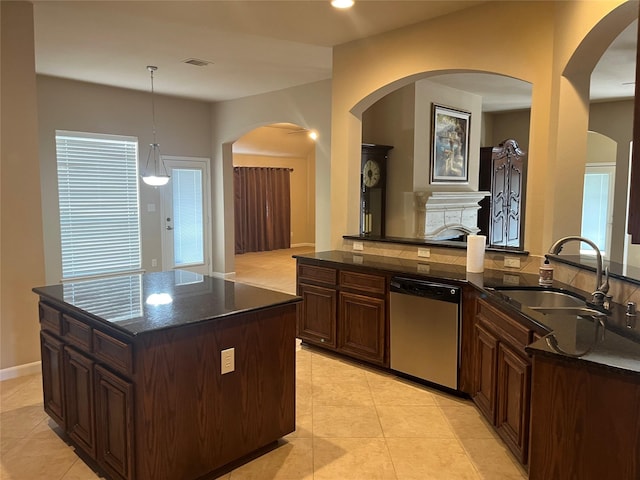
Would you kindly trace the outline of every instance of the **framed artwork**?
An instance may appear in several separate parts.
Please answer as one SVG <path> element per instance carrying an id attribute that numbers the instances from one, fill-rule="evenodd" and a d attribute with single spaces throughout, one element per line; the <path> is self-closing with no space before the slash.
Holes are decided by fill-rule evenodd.
<path id="1" fill-rule="evenodd" d="M 468 183 L 469 143 L 470 121 L 471 113 L 435 104 L 432 104 L 432 117 L 431 178 L 431 183 Z"/>

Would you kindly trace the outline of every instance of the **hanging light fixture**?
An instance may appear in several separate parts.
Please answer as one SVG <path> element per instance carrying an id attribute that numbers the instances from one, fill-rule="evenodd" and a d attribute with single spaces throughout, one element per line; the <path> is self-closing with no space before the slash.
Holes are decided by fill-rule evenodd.
<path id="1" fill-rule="evenodd" d="M 164 163 L 161 158 L 159 145 L 156 140 L 155 108 L 154 93 L 154 85 L 153 81 L 154 77 L 154 73 L 158 68 L 155 66 L 147 66 L 147 70 L 150 72 L 151 82 L 152 117 L 152 124 L 153 144 L 151 142 L 144 173 L 141 175 L 143 182 L 151 186 L 162 186 L 167 184 L 170 178 L 165 167 Z M 152 163 L 152 169 L 148 166 Z"/>

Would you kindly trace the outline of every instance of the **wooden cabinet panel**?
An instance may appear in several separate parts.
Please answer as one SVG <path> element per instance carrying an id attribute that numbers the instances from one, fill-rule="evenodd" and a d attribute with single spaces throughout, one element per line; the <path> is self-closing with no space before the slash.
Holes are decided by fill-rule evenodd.
<path id="1" fill-rule="evenodd" d="M 583 480 L 624 479 L 640 479 L 640 385 L 637 374 L 616 372 L 599 367 L 592 367 L 580 362 L 534 354 L 533 360 L 531 418 L 531 440 L 529 474 L 530 480 L 576 479 Z"/>
<path id="2" fill-rule="evenodd" d="M 41 363 L 43 383 L 44 411 L 59 425 L 63 428 L 66 428 L 65 416 L 66 404 L 65 406 L 64 371 L 64 343 L 53 336 L 45 332 L 41 332 Z"/>
<path id="3" fill-rule="evenodd" d="M 97 364 L 95 370 L 95 391 L 97 460 L 101 466 L 116 478 L 133 479 L 133 388 L 131 384 L 123 380 Z"/>
<path id="4" fill-rule="evenodd" d="M 62 317 L 62 330 L 65 341 L 66 341 L 78 347 L 82 350 L 89 353 L 92 349 L 92 329 L 86 324 L 65 314 Z"/>
<path id="5" fill-rule="evenodd" d="M 325 284 L 332 286 L 337 284 L 337 270 L 333 268 L 322 267 L 313 265 L 307 265 L 299 262 L 297 267 L 298 279 L 304 282 Z"/>
<path id="6" fill-rule="evenodd" d="M 67 433 L 85 452 L 95 459 L 95 430 L 93 369 L 94 361 L 68 345 L 65 349 L 65 385 L 67 412 Z"/>
<path id="7" fill-rule="evenodd" d="M 511 350 L 503 342 L 498 345 L 498 374 L 496 427 L 499 434 L 517 456 L 521 463 L 527 463 L 527 449 L 529 426 L 530 378 L 531 367 L 529 363 Z"/>
<path id="8" fill-rule="evenodd" d="M 477 406 L 489 421 L 494 424 L 496 416 L 497 371 L 497 353 L 498 339 L 478 323 L 475 327 L 475 385 L 473 399 Z"/>
<path id="9" fill-rule="evenodd" d="M 39 319 L 41 324 L 41 328 L 59 336 L 62 335 L 62 331 L 61 322 L 62 315 L 59 311 L 44 303 L 40 302 L 39 305 Z"/>
<path id="10" fill-rule="evenodd" d="M 336 290 L 312 285 L 300 284 L 298 287 L 298 295 L 302 297 L 303 301 L 300 307 L 301 310 L 298 321 L 297 334 L 301 339 L 310 341 L 328 347 L 336 348 Z"/>
<path id="11" fill-rule="evenodd" d="M 132 346 L 117 339 L 99 330 L 93 330 L 92 340 L 93 344 L 93 349 L 96 357 L 122 373 L 130 375 L 133 373 L 133 369 Z"/>
<path id="12" fill-rule="evenodd" d="M 379 364 L 384 364 L 385 314 L 385 300 L 344 292 L 340 292 L 340 310 L 338 334 L 338 350 L 363 359 Z"/>
<path id="13" fill-rule="evenodd" d="M 340 273 L 340 287 L 350 289 L 357 290 L 364 293 L 377 294 L 381 295 L 385 293 L 386 287 L 386 280 L 384 276 L 367 274 L 356 272 L 342 270 Z"/>

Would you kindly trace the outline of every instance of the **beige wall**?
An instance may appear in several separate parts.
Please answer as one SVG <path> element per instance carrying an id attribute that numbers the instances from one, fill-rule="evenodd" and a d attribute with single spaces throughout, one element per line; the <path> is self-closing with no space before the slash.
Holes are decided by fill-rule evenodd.
<path id="1" fill-rule="evenodd" d="M 10 2 L 4 1 L 0 3 L 1 31 L 1 133 L 1 185 L 0 189 L 1 223 L 0 250 L 1 254 L 0 289 L 1 293 L 0 322 L 1 352 L 0 369 L 5 369 L 38 361 L 40 357 L 37 296 L 30 291 L 34 286 L 41 286 L 45 283 L 40 193 L 40 176 L 38 159 L 36 86 L 33 27 L 33 5 L 28 2 Z"/>
<path id="2" fill-rule="evenodd" d="M 330 183 L 329 173 L 331 169 L 330 155 L 331 135 L 330 121 L 331 117 L 330 110 L 331 80 L 326 80 L 270 93 L 214 104 L 212 108 L 213 153 L 212 164 L 213 181 L 212 190 L 214 249 L 213 264 L 215 272 L 224 273 L 234 272 L 234 230 L 232 161 L 233 157 L 232 144 L 244 134 L 258 127 L 281 122 L 292 123 L 302 127 L 317 130 L 319 137 L 316 142 L 315 156 L 316 170 L 315 174 L 316 206 L 315 244 L 317 250 L 327 250 L 330 245 L 330 203 L 333 196 L 333 187 Z"/>
<path id="3" fill-rule="evenodd" d="M 613 38 L 637 16 L 636 5 L 624 4 L 604 22 L 599 22 L 623 1 L 596 2 L 489 2 L 474 8 L 360 41 L 352 42 L 335 48 L 332 105 L 332 153 L 331 176 L 332 198 L 332 240 L 335 247 L 341 246 L 340 236 L 346 232 L 356 232 L 358 223 L 358 178 L 362 112 L 389 91 L 424 77 L 449 71 L 481 71 L 502 74 L 532 83 L 531 126 L 529 132 L 529 156 L 537 160 L 530 163 L 528 195 L 537 201 L 527 203 L 525 249 L 541 254 L 552 241 L 574 227 L 563 222 L 563 208 L 575 202 L 582 189 L 565 183 L 579 162 L 584 161 L 588 115 L 588 80 L 592 67 Z M 513 19 L 527 19 L 518 23 L 517 35 L 505 36 L 504 29 L 487 29 L 486 25 L 513 25 Z M 597 34 L 582 42 L 597 24 Z M 587 46 L 574 55 L 581 43 Z M 561 77 L 565 70 L 571 81 Z"/>
<path id="4" fill-rule="evenodd" d="M 291 226 L 291 246 L 302 245 L 313 245 L 315 240 L 314 236 L 315 192 L 314 171 L 315 163 L 313 159 L 315 152 L 308 158 L 295 158 L 239 154 L 233 153 L 233 166 L 256 167 L 275 167 L 292 169 L 290 176 Z"/>
<path id="5" fill-rule="evenodd" d="M 38 75 L 37 83 L 38 91 L 39 137 L 42 184 L 42 203 L 47 283 L 58 283 L 62 277 L 61 270 L 60 237 L 55 146 L 55 130 L 64 130 L 133 136 L 138 138 L 140 164 L 144 167 L 152 138 L 151 125 L 151 98 L 149 92 L 129 90 Z M 200 157 L 211 158 L 211 120 L 209 103 L 166 96 L 155 95 L 157 135 L 162 155 Z M 162 269 L 160 198 L 161 189 L 148 186 L 140 181 L 141 228 L 143 268 L 148 271 L 158 271 Z M 155 77 L 156 84 L 162 81 L 160 69 Z M 148 204 L 156 205 L 155 212 L 148 212 Z M 152 267 L 150 261 L 155 258 L 159 262 L 157 267 Z M 140 76 L 148 75 L 145 69 L 141 67 Z"/>

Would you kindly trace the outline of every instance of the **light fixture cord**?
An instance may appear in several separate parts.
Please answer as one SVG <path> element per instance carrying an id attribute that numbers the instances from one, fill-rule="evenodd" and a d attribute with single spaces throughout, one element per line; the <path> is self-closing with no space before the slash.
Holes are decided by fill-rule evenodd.
<path id="1" fill-rule="evenodd" d="M 155 114 L 155 110 L 154 87 L 154 72 L 157 67 L 148 67 L 150 72 L 151 82 L 151 92 L 152 114 L 152 125 L 153 143 L 157 145 L 156 138 L 156 131 Z"/>

